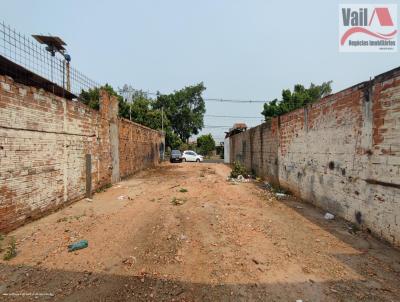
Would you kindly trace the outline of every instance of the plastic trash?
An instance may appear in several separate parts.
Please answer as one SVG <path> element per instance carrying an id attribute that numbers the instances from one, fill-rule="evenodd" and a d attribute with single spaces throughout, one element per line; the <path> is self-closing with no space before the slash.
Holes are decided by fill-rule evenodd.
<path id="1" fill-rule="evenodd" d="M 326 213 L 324 216 L 325 219 L 328 220 L 332 220 L 336 217 L 334 215 L 330 213 Z"/>
<path id="2" fill-rule="evenodd" d="M 82 240 L 78 241 L 69 245 L 68 246 L 68 252 L 71 252 L 76 250 L 83 249 L 88 247 L 88 240 Z"/>

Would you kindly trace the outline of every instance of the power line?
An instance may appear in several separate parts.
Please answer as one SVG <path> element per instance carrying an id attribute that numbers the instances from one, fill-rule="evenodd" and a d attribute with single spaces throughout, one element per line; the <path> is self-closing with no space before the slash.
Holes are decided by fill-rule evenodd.
<path id="1" fill-rule="evenodd" d="M 229 126 L 215 125 L 206 125 L 202 128 L 229 128 L 233 127 L 231 125 Z"/>
<path id="2" fill-rule="evenodd" d="M 221 102 L 240 103 L 265 103 L 268 101 L 258 100 L 248 100 L 232 99 L 214 98 L 203 98 L 204 101 L 217 102 Z M 156 96 L 160 93 L 149 92 L 144 92 L 149 95 L 154 95 Z M 161 95 L 163 95 L 164 94 L 160 94 Z"/>
<path id="3" fill-rule="evenodd" d="M 226 99 L 208 98 L 204 98 L 204 101 L 222 102 L 239 103 L 266 103 L 266 101 L 258 100 L 240 100 Z"/>
<path id="4" fill-rule="evenodd" d="M 254 117 L 248 116 L 239 116 L 223 115 L 210 115 L 206 114 L 205 116 L 207 117 L 211 117 L 228 118 L 238 118 L 255 119 L 260 119 L 264 118 L 262 116 L 256 117 L 252 116 Z"/>

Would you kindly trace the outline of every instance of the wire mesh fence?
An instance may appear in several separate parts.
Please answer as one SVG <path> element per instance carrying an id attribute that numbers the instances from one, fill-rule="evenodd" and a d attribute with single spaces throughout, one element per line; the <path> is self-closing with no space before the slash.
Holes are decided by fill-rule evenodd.
<path id="1" fill-rule="evenodd" d="M 3 22 L 0 25 L 0 56 L 28 70 L 62 88 L 77 96 L 84 90 L 88 90 L 97 87 L 101 86 L 74 68 L 68 65 L 67 61 L 56 56 L 52 56 L 50 52 L 46 50 L 44 46 L 33 40 L 32 38 L 18 32 Z"/>

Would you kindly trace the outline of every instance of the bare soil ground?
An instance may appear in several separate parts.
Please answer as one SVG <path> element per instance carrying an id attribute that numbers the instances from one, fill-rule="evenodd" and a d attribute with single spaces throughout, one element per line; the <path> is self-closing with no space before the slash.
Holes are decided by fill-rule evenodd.
<path id="1" fill-rule="evenodd" d="M 364 232 L 353 232 L 345 222 L 338 219 L 329 222 L 323 218 L 324 213 L 310 205 L 289 197 L 278 200 L 273 193 L 263 188 L 256 182 L 233 184 L 225 180 L 231 169 L 223 164 L 183 164 L 168 164 L 156 169 L 144 171 L 102 193 L 96 194 L 92 201 L 82 200 L 58 212 L 20 228 L 8 235 L 16 237 L 18 254 L 11 261 L 0 261 L 0 301 L 239 301 L 369 301 L 400 301 L 400 252 Z M 69 253 L 66 246 L 79 239 L 88 239 L 89 248 Z"/>

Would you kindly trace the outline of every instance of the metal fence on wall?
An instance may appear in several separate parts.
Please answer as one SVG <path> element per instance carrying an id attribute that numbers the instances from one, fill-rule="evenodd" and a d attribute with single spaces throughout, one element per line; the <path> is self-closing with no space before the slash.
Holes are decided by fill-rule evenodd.
<path id="1" fill-rule="evenodd" d="M 69 67 L 69 75 L 67 71 L 67 63 L 65 59 L 54 56 L 46 50 L 44 46 L 33 40 L 32 38 L 18 32 L 3 22 L 0 25 L 0 56 L 14 63 L 47 80 L 77 96 L 84 90 L 89 90 L 90 88 L 99 87 L 100 85 L 87 77 L 73 67 Z M 67 85 L 68 77 L 69 76 L 69 85 Z"/>

